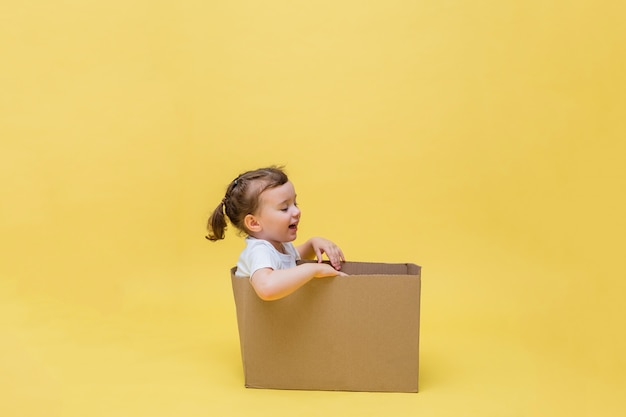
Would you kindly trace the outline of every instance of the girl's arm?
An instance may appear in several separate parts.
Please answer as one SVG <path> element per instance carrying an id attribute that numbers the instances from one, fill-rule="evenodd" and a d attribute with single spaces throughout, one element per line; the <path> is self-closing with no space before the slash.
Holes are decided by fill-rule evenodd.
<path id="1" fill-rule="evenodd" d="M 346 274 L 336 270 L 328 264 L 322 263 L 305 263 L 295 267 L 281 270 L 274 270 L 270 268 L 263 268 L 258 270 L 253 273 L 250 279 L 251 283 L 257 294 L 262 299 L 268 301 L 282 298 L 292 293 L 312 279 L 317 278 L 330 277 L 339 275 L 346 276 Z"/>
<path id="2" fill-rule="evenodd" d="M 315 256 L 320 264 L 322 261 L 322 256 L 325 252 L 332 266 L 337 270 L 341 269 L 341 261 L 345 262 L 345 258 L 340 248 L 333 242 L 320 237 L 312 237 L 304 243 L 296 247 L 296 249 L 302 259 L 313 259 Z"/>

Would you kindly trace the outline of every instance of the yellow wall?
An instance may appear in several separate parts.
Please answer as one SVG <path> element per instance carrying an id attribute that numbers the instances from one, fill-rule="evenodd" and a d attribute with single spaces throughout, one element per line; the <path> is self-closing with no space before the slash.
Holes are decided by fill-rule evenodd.
<path id="1" fill-rule="evenodd" d="M 115 1 L 17 2 L 0 6 L 0 237 L 0 416 L 150 416 L 307 415 L 546 416 L 623 415 L 625 283 L 623 264 L 625 226 L 626 50 L 625 7 L 618 1 L 432 1 L 175 1 Z M 349 259 L 423 264 L 423 294 L 421 394 L 405 395 L 256 391 L 244 390 L 228 271 L 243 244 L 232 230 L 224 242 L 212 244 L 203 239 L 205 219 L 221 198 L 226 184 L 241 171 L 270 164 L 285 164 L 298 192 L 303 215 L 300 237 L 321 234 L 340 243 Z"/>

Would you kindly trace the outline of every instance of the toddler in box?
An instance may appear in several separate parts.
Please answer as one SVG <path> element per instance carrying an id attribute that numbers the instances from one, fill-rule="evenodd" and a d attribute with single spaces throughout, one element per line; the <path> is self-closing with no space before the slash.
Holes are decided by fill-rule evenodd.
<path id="1" fill-rule="evenodd" d="M 269 167 L 246 172 L 240 175 L 228 185 L 225 196 L 209 218 L 207 227 L 208 233 L 206 238 L 212 241 L 223 240 L 228 218 L 231 224 L 246 235 L 246 246 L 240 255 L 237 265 L 236 277 L 250 277 L 251 284 L 260 298 L 264 300 L 275 300 L 287 296 L 314 278 L 329 277 L 346 274 L 340 271 L 342 262 L 346 260 L 341 250 L 335 243 L 320 237 L 313 237 L 297 247 L 292 242 L 296 239 L 301 212 L 297 205 L 295 189 L 283 170 L 278 167 Z M 312 259 L 317 256 L 318 263 L 295 264 L 298 259 Z M 322 263 L 323 253 L 328 257 L 330 264 Z"/>

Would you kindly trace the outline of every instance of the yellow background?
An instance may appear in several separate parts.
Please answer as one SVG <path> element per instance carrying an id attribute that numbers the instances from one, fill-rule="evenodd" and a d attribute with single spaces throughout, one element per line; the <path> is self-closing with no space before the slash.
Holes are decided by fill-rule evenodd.
<path id="1" fill-rule="evenodd" d="M 624 416 L 626 287 L 624 270 L 626 126 L 626 9 L 620 1 L 575 1 L 293 1 L 51 1 L 5 2 L 0 6 L 0 237 L 0 416 L 309 416 L 330 415 L 389 416 Z M 222 197 L 226 184 L 242 171 L 270 164 L 284 164 L 296 186 L 303 213 L 300 238 L 321 234 L 338 242 L 350 260 L 417 263 L 423 266 L 420 394 L 393 394 L 273 391 L 244 389 L 229 272 L 244 242 L 231 230 L 224 242 L 210 243 L 203 238 L 206 218 Z"/>

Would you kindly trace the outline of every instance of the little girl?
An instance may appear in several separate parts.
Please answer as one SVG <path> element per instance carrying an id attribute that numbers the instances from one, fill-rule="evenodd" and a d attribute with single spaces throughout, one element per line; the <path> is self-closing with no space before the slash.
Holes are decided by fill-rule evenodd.
<path id="1" fill-rule="evenodd" d="M 242 251 L 237 264 L 236 277 L 250 277 L 251 284 L 262 300 L 274 300 L 287 296 L 312 279 L 346 274 L 339 271 L 345 258 L 340 248 L 332 242 L 323 238 L 315 237 L 296 247 L 291 242 L 296 239 L 301 212 L 297 205 L 295 189 L 285 173 L 278 167 L 270 167 L 247 172 L 239 176 L 228 185 L 225 196 L 209 218 L 207 228 L 208 232 L 207 239 L 214 241 L 223 239 L 227 224 L 226 216 L 237 229 L 246 234 L 246 248 Z M 319 262 L 296 265 L 297 259 L 312 259 L 316 256 Z M 328 257 L 330 264 L 322 263 L 323 252 Z"/>

